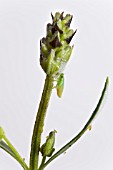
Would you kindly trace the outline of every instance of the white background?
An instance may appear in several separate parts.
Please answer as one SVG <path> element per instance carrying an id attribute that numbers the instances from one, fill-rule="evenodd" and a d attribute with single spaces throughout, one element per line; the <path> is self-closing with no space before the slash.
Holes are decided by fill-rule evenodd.
<path id="1" fill-rule="evenodd" d="M 6 135 L 12 142 L 22 156 L 26 158 L 27 164 L 28 162 L 30 149 L 30 142 L 32 134 L 33 125 L 42 91 L 45 75 L 40 66 L 39 62 L 40 52 L 39 41 L 46 33 L 46 24 L 51 21 L 50 13 L 57 11 L 74 14 L 72 26 L 73 29 L 78 29 L 77 33 L 73 39 L 72 43 L 75 47 L 69 63 L 65 71 L 65 87 L 62 99 L 58 98 L 54 89 L 47 114 L 44 133 L 43 134 L 43 141 L 45 141 L 45 137 L 51 130 L 56 129 L 58 132 L 56 136 L 56 150 L 57 150 L 77 134 L 88 118 L 96 105 L 100 95 L 107 75 L 110 77 L 110 84 L 107 97 L 104 107 L 95 121 L 92 128 L 92 131 L 86 133 L 80 141 L 64 154 L 45 169 L 50 170 L 112 170 L 113 166 L 112 162 L 113 158 L 113 109 L 112 105 L 113 99 L 113 86 L 112 82 L 113 74 L 113 0 L 108 0 L 47 0 L 0 0 L 0 125 L 5 129 Z M 0 149 L 0 170 L 18 170 L 22 169 L 19 164 Z"/>

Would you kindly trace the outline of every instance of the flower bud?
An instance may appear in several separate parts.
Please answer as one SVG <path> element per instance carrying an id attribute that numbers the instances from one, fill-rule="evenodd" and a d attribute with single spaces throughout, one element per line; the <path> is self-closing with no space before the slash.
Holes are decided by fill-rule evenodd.
<path id="1" fill-rule="evenodd" d="M 40 64 L 42 68 L 47 75 L 51 75 L 54 77 L 60 75 L 64 69 L 69 59 L 72 52 L 73 47 L 69 45 L 76 31 L 74 32 L 71 28 L 70 30 L 70 26 L 72 19 L 72 15 L 68 14 L 64 17 L 63 16 L 63 11 L 62 13 L 56 12 L 54 17 L 51 13 L 52 19 L 52 24 L 48 23 L 47 26 L 47 33 L 46 37 L 42 38 L 40 41 Z"/>

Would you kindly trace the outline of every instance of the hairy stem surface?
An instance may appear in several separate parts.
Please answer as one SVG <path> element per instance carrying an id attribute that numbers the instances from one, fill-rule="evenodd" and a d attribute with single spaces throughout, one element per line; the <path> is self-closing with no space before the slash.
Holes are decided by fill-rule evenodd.
<path id="1" fill-rule="evenodd" d="M 53 79 L 52 77 L 47 75 L 45 81 L 45 83 L 41 99 L 39 106 L 39 108 L 37 114 L 35 123 L 33 133 L 31 145 L 30 162 L 30 170 L 37 170 L 38 168 L 38 164 L 39 154 L 41 139 L 41 135 L 43 131 L 44 122 L 46 114 L 47 109 L 51 94 L 53 86 Z"/>

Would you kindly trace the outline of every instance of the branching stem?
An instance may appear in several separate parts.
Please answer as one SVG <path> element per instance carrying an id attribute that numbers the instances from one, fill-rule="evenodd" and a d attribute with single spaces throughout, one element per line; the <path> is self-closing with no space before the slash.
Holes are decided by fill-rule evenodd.
<path id="1" fill-rule="evenodd" d="M 14 154 L 13 158 L 14 157 L 16 157 L 16 160 L 20 163 L 24 170 L 29 170 L 28 166 L 27 165 L 24 161 L 24 160 L 17 151 L 8 139 L 8 137 L 7 139 L 5 135 L 3 138 L 7 144 Z"/>
<path id="2" fill-rule="evenodd" d="M 56 158 L 66 151 L 68 149 L 74 144 L 77 142 L 80 137 L 82 137 L 82 136 L 86 131 L 94 119 L 98 112 L 105 96 L 106 91 L 108 86 L 109 80 L 107 76 L 106 80 L 102 93 L 98 103 L 95 109 L 91 115 L 91 116 L 83 128 L 78 134 L 77 136 L 76 136 L 69 142 L 64 146 L 57 152 L 44 164 L 42 169 L 41 170 L 43 169 L 51 162 Z"/>

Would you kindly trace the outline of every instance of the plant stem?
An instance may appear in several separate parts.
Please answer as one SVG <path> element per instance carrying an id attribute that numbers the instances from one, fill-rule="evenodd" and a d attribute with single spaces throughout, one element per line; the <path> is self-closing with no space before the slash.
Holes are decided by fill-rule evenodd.
<path id="1" fill-rule="evenodd" d="M 17 151 L 14 147 L 6 137 L 5 135 L 3 138 L 12 151 L 16 157 L 16 160 L 20 163 L 24 170 L 29 170 L 28 166 L 27 165 L 24 161 L 24 160 Z"/>
<path id="2" fill-rule="evenodd" d="M 101 96 L 97 105 L 95 109 L 91 115 L 91 116 L 83 128 L 78 134 L 77 136 L 76 136 L 69 142 L 58 151 L 43 165 L 42 169 L 39 170 L 42 170 L 51 162 L 56 158 L 66 151 L 68 149 L 74 144 L 77 142 L 80 137 L 82 137 L 83 134 L 87 131 L 88 127 L 89 127 L 96 116 L 100 108 L 100 106 L 101 106 L 106 93 L 109 81 L 108 77 L 107 76 L 105 83 Z"/>
<path id="3" fill-rule="evenodd" d="M 11 156 L 18 161 L 14 153 L 6 143 L 7 142 L 1 141 L 0 142 L 0 148 L 1 148 L 9 154 L 11 155 L 9 156 Z"/>
<path id="4" fill-rule="evenodd" d="M 42 161 L 40 166 L 38 170 L 43 170 L 44 169 L 43 166 L 46 160 L 46 156 L 45 155 L 42 159 Z"/>
<path id="5" fill-rule="evenodd" d="M 44 122 L 46 114 L 47 109 L 51 94 L 53 86 L 53 80 L 52 76 L 47 75 L 45 81 L 44 89 L 42 95 L 37 114 L 35 123 L 33 133 L 31 145 L 30 160 L 30 170 L 37 170 L 38 168 L 38 164 L 39 154 L 41 139 L 41 135 L 43 131 Z"/>

